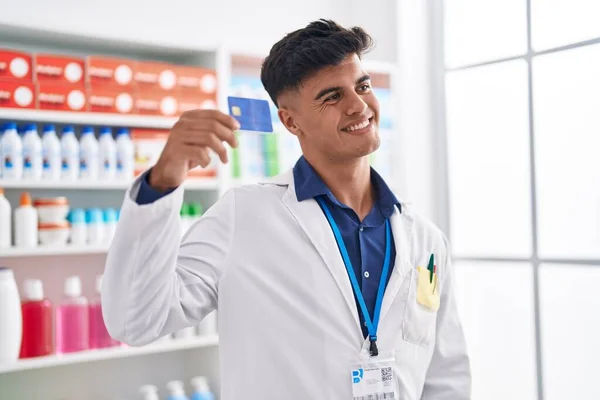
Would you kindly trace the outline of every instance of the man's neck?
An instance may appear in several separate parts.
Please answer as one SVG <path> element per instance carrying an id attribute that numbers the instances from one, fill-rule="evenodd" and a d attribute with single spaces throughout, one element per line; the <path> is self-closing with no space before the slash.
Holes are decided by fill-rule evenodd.
<path id="1" fill-rule="evenodd" d="M 324 162 L 321 163 L 315 160 L 307 159 L 307 160 L 319 175 L 323 181 L 331 191 L 337 200 L 353 209 L 362 221 L 369 213 L 374 204 L 375 196 L 373 192 L 373 186 L 371 182 L 371 173 L 368 158 L 364 157 L 359 159 L 344 163 Z"/>

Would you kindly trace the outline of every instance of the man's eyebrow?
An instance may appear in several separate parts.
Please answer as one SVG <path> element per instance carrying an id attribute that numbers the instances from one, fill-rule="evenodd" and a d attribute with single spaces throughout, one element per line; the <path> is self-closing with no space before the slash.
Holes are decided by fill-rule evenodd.
<path id="1" fill-rule="evenodd" d="M 336 86 L 338 87 L 332 87 L 326 88 L 320 91 L 314 99 L 314 100 L 318 100 L 324 96 L 332 92 L 334 92 L 342 90 L 342 87 Z M 370 75 L 366 74 L 356 80 L 355 84 L 359 84 L 369 80 L 371 79 Z"/>

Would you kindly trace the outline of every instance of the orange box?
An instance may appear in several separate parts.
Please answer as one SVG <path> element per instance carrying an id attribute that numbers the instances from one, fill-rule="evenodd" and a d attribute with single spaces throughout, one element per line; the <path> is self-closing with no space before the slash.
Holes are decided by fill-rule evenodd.
<path id="1" fill-rule="evenodd" d="M 36 83 L 37 90 L 38 108 L 45 110 L 74 111 L 87 111 L 87 106 L 86 95 L 83 87 L 76 85 L 68 85 L 60 83 L 44 81 Z"/>
<path id="2" fill-rule="evenodd" d="M 177 75 L 177 89 L 182 90 L 203 93 L 207 95 L 216 95 L 217 89 L 217 82 L 216 71 L 211 69 L 198 67 L 182 66 L 177 66 L 175 71 Z"/>
<path id="3" fill-rule="evenodd" d="M 0 79 L 14 79 L 32 81 L 32 56 L 29 54 L 6 49 L 0 49 Z"/>
<path id="4" fill-rule="evenodd" d="M 0 80 L 0 108 L 36 108 L 35 85 L 31 82 L 12 80 Z"/>
<path id="5" fill-rule="evenodd" d="M 113 85 L 129 87 L 133 87 L 136 62 L 132 60 L 95 56 L 88 56 L 86 62 L 86 81 L 93 85 L 101 84 L 106 85 Z"/>
<path id="6" fill-rule="evenodd" d="M 183 92 L 179 92 L 176 96 L 178 103 L 178 115 L 180 115 L 186 111 L 200 109 L 217 109 L 217 103 L 215 97 L 210 97 L 204 96 L 199 93 L 196 94 Z"/>
<path id="7" fill-rule="evenodd" d="M 147 115 L 154 115 L 171 117 L 176 115 L 178 111 L 178 101 L 171 93 L 152 90 L 137 90 L 134 99 L 134 104 L 135 113 Z"/>
<path id="8" fill-rule="evenodd" d="M 83 85 L 85 76 L 85 67 L 84 60 L 80 58 L 59 55 L 41 54 L 35 55 L 35 77 L 36 81 L 50 81 L 67 84 L 76 84 Z"/>
<path id="9" fill-rule="evenodd" d="M 96 112 L 114 113 L 123 114 L 131 114 L 134 109 L 134 101 L 132 91 L 127 88 L 112 86 L 94 85 L 87 89 L 87 101 L 89 111 Z"/>
<path id="10" fill-rule="evenodd" d="M 136 65 L 136 69 L 134 75 L 134 82 L 138 89 L 143 90 L 158 90 L 167 91 L 175 89 L 177 82 L 177 78 L 175 70 L 175 66 L 166 63 L 152 62 L 138 62 Z"/>

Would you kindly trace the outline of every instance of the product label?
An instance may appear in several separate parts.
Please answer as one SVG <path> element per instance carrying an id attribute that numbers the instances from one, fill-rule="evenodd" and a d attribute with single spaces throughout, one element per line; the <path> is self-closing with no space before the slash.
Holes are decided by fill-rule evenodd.
<path id="1" fill-rule="evenodd" d="M 66 85 L 58 83 L 42 81 L 37 83 L 39 107 L 40 109 L 70 111 L 87 111 L 87 103 L 85 94 L 81 87 Z"/>
<path id="2" fill-rule="evenodd" d="M 70 57 L 54 55 L 36 55 L 36 78 L 39 82 L 45 80 L 70 84 L 83 84 L 84 72 L 84 63 L 82 59 Z"/>
<path id="3" fill-rule="evenodd" d="M 163 63 L 139 62 L 136 65 L 136 71 L 134 75 L 134 80 L 138 88 L 145 90 L 164 90 L 168 91 L 175 88 L 177 81 L 176 73 L 173 66 Z"/>
<path id="4" fill-rule="evenodd" d="M 95 112 L 117 113 L 124 114 L 130 114 L 133 110 L 134 102 L 132 94 L 120 87 L 110 86 L 102 86 L 96 85 L 89 89 L 88 90 L 88 100 L 90 111 Z"/>
<path id="5" fill-rule="evenodd" d="M 4 50 L 0 49 L 0 79 L 8 79 L 32 81 L 32 58 L 30 54 L 8 50 Z"/>
<path id="6" fill-rule="evenodd" d="M 0 107 L 17 108 L 35 108 L 35 88 L 32 83 L 13 81 L 4 81 L 0 80 Z"/>
<path id="7" fill-rule="evenodd" d="M 183 90 L 203 93 L 207 95 L 214 95 L 217 90 L 217 80 L 215 71 L 207 68 L 182 66 L 178 66 L 175 71 L 177 76 L 177 88 Z"/>
<path id="8" fill-rule="evenodd" d="M 166 93 L 151 91 L 138 91 L 135 100 L 135 109 L 139 114 L 169 116 L 176 116 L 178 109 L 178 103 L 176 98 Z"/>
<path id="9" fill-rule="evenodd" d="M 100 84 L 124 86 L 132 86 L 134 82 L 133 78 L 134 76 L 136 66 L 136 62 L 131 60 L 92 56 L 87 58 L 87 80 L 92 84 Z"/>

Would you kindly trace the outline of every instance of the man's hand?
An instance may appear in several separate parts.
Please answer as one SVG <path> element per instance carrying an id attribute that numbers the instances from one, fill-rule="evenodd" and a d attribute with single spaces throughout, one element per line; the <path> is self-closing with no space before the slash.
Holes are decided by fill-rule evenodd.
<path id="1" fill-rule="evenodd" d="M 149 178 L 150 186 L 159 191 L 164 192 L 169 189 L 180 185 L 186 177 L 189 170 L 199 165 L 205 168 L 210 162 L 210 155 L 209 150 L 213 149 L 223 163 L 227 163 L 227 151 L 223 142 L 227 142 L 233 147 L 237 147 L 237 142 L 234 132 L 240 127 L 238 122 L 232 117 L 217 110 L 192 110 L 184 113 L 172 128 L 167 142 L 156 164 L 152 169 Z"/>

